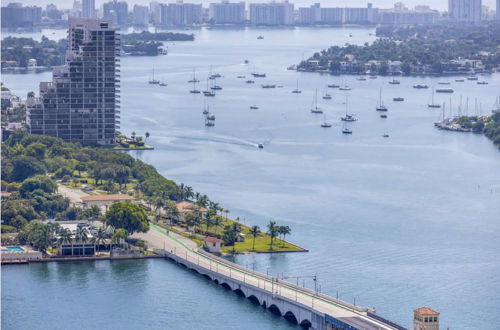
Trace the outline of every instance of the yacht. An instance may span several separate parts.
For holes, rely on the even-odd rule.
[[[332,124],[325,121],[321,124],[321,127],[325,128],[329,128],[332,127]]]
[[[345,101],[346,107],[346,112],[345,116],[341,117],[341,120],[347,122],[352,122],[357,121],[357,118],[355,116],[348,113],[348,97],[346,94],[346,103]]]
[[[272,84],[262,84],[261,87],[265,89],[277,88],[276,87],[276,85]]]
[[[379,99],[378,103],[376,107],[376,110],[379,111],[388,111],[388,108],[383,104],[382,97],[382,88],[380,88]]]
[[[467,77],[467,80],[472,81],[477,81],[478,79],[478,77],[474,75],[470,75],[472,76]]]
[[[147,82],[150,84],[160,84],[160,81],[155,79],[154,75],[155,71],[154,72],[154,68],[153,66],[152,73],[152,79]]]
[[[246,78],[247,77],[243,75],[239,75],[239,76],[236,77],[240,79]]]
[[[261,35],[260,35],[256,38],[259,40],[261,40],[265,38]]]
[[[477,84],[482,85],[486,85],[489,83],[485,81],[478,81]]]
[[[341,85],[333,84],[328,84],[327,87],[330,88],[339,88],[340,86]]]
[[[162,82],[158,84],[160,85],[158,86],[166,86],[169,84]]]
[[[434,103],[434,87],[432,90],[432,97],[431,102],[432,103],[428,104],[428,108],[439,108],[441,107],[440,104],[438,104]]]
[[[332,98],[332,97],[329,93],[328,94],[326,90],[325,93],[322,97],[323,99],[327,100],[331,100]]]
[[[389,84],[398,85],[400,84],[400,81],[393,78],[390,82],[389,80]]]
[[[455,82],[463,82],[466,80],[464,79],[456,79]]]
[[[213,121],[206,119],[205,122],[205,126],[210,127],[216,126],[215,125],[215,123]]]
[[[252,73],[252,77],[253,76],[257,78],[265,78],[266,76],[266,74],[264,73]]]
[[[365,81],[368,80],[364,77],[359,77],[355,80],[361,81]]]
[[[450,82],[438,82],[439,85],[450,85]]]
[[[418,85],[414,85],[413,88],[418,89],[427,89],[428,87],[427,85],[423,84],[416,84]]]
[[[247,80],[246,83],[249,84],[253,84],[256,82],[253,80]]]
[[[323,112],[317,105],[317,90],[316,88],[315,94],[315,98],[312,106],[310,112],[316,114],[322,114]]]
[[[352,134],[352,130],[351,130],[344,125],[343,130],[342,128],[342,133],[345,134]]]
[[[401,102],[405,100],[404,99],[403,97],[395,97],[394,96],[393,101],[397,102]]]
[[[296,89],[292,91],[292,93],[299,94],[301,93],[301,90],[299,90],[298,85],[298,79],[296,82]]]
[[[203,91],[203,94],[208,97],[215,97],[216,94],[214,92],[208,91]]]
[[[188,81],[188,83],[196,83],[201,82],[196,78],[195,73],[195,69],[193,69],[193,78]]]
[[[254,110],[259,109],[259,107],[255,105],[251,105],[253,106],[250,106],[250,109]]]
[[[454,90],[451,88],[439,88],[441,89],[436,89],[436,93],[454,93]]]

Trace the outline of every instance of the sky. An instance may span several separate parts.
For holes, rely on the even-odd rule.
[[[297,6],[306,6],[319,1],[323,7],[365,7],[369,1],[374,4],[374,7],[383,8],[392,8],[395,3],[400,1],[396,0],[321,0],[289,0],[289,2],[293,3]],[[68,8],[72,7],[73,0],[1,0],[2,6],[4,6],[10,2],[19,2],[28,5],[36,5],[45,7],[47,4],[54,3],[60,8]],[[421,4],[428,5],[432,8],[442,11],[447,9],[448,0],[401,0],[409,9]],[[135,4],[147,5],[152,0],[127,0],[130,8]],[[212,2],[218,2],[221,0],[184,0],[184,2],[191,3],[202,3],[208,7],[208,4]],[[494,9],[495,5],[495,0],[482,0],[483,4],[491,8],[489,9]],[[110,0],[96,0],[96,7],[97,7]],[[161,3],[177,2],[175,0],[155,0]],[[247,2],[268,2],[268,0],[245,0]],[[244,0],[230,0],[233,2],[244,1]]]

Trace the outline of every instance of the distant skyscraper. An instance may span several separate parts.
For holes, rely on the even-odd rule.
[[[500,0],[496,0],[496,17],[497,21],[500,21]]]
[[[5,7],[1,7],[1,27],[10,28],[33,28],[38,26],[41,22],[42,12],[42,7],[32,6],[23,7],[23,5],[19,3],[10,3]]]
[[[149,23],[149,8],[146,6],[134,5],[133,12],[133,25],[138,26],[147,26]]]
[[[367,7],[361,8],[342,8],[338,7],[330,8],[321,8],[319,2],[307,8],[299,8],[299,23],[304,24],[328,24],[332,25],[347,24],[368,24],[375,23],[375,17],[378,9],[373,8],[370,2]]]
[[[220,3],[211,3],[209,9],[209,16],[212,23],[219,24],[240,24],[244,23],[245,19],[245,2],[231,3],[228,1],[223,1]]]
[[[281,3],[272,2],[268,3],[252,3],[249,5],[250,9],[250,23],[253,25],[290,25],[294,23],[294,4],[285,1]]]
[[[202,4],[195,4],[183,3],[181,0],[176,3],[164,4],[160,4],[161,17],[161,21],[160,25],[172,27],[181,26],[188,26],[202,23]]]
[[[31,133],[59,137],[66,141],[77,142],[87,145],[109,145],[114,143],[116,131],[119,127],[117,97],[118,92],[116,62],[118,42],[115,29],[110,19],[70,18],[68,36],[68,50],[66,54],[66,65],[54,68],[52,82],[40,82],[40,98],[29,98],[27,102],[27,124]]]
[[[122,27],[128,25],[128,6],[127,2],[123,1],[115,1],[108,2],[103,4],[103,14],[104,18],[111,19],[114,25]]]
[[[83,0],[82,5],[82,17],[91,17],[91,18],[96,16],[95,9],[95,0]]]
[[[155,1],[153,2],[151,2],[149,6],[151,19],[154,25],[159,25],[161,24],[161,8],[159,3]]]
[[[482,13],[481,15],[482,7],[482,0],[448,0],[448,14],[451,21],[469,23],[473,23],[477,24],[481,21]]]

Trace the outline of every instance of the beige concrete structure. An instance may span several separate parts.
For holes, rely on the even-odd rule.
[[[41,259],[43,256],[41,252],[33,250],[30,247],[26,246],[18,246],[20,247],[15,247],[19,249],[20,250],[9,250],[9,247],[3,247],[0,251],[0,255],[2,260],[34,260]]]
[[[422,307],[414,310],[414,323],[413,330],[439,330],[439,313],[427,307]]]
[[[135,201],[135,198],[132,196],[124,194],[103,194],[101,195],[92,195],[81,197],[82,203],[86,206],[97,206],[105,210],[115,202],[130,201]]]

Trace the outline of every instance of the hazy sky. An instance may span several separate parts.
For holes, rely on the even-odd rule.
[[[394,3],[399,2],[394,0],[374,0],[370,1],[364,0],[289,0],[297,6],[305,6],[319,1],[323,7],[349,6],[350,7],[364,7],[368,2],[372,2],[376,8],[389,8],[393,7]],[[73,0],[1,0],[2,6],[3,6],[10,2],[20,2],[24,4],[44,6],[48,4],[53,3],[62,8],[68,8],[72,7]],[[416,5],[423,4],[431,6],[431,8],[441,10],[446,10],[448,1],[446,0],[401,0],[407,7],[412,8]],[[130,8],[135,4],[140,4],[147,5],[152,0],[127,0]],[[186,0],[183,2],[198,3],[204,3],[207,7],[210,2],[218,2],[221,0]],[[482,0],[483,4],[493,9],[495,5],[495,0]],[[96,0],[96,6],[100,6],[103,2],[107,2],[110,0]],[[156,1],[165,3],[176,2],[175,0],[156,0]],[[268,2],[268,0],[246,0],[246,2]],[[242,1],[244,0],[232,0],[233,2]]]

